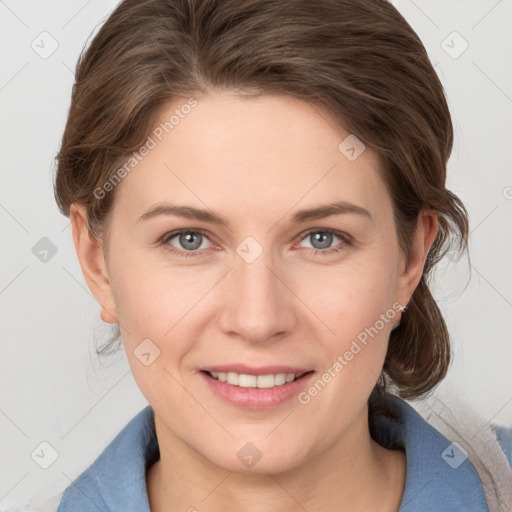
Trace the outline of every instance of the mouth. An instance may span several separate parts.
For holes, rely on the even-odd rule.
[[[297,380],[312,372],[312,370],[310,371],[295,373],[271,373],[259,375],[231,372],[222,372],[203,370],[201,371],[215,380],[235,386],[246,388],[251,388],[270,389],[276,387],[284,386],[284,385]]]
[[[316,371],[289,367],[268,367],[256,369],[238,365],[203,369],[198,372],[202,377],[204,382],[215,396],[226,402],[238,408],[249,409],[269,409],[277,407],[283,404],[299,394],[301,390],[307,386]]]

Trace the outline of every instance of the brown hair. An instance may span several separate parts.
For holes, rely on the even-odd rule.
[[[99,200],[93,192],[110,180],[121,162],[144,143],[156,115],[169,100],[223,87],[244,94],[287,94],[321,106],[380,156],[383,175],[393,201],[398,236],[403,253],[407,255],[421,208],[439,211],[439,230],[426,262],[423,275],[398,328],[392,331],[383,372],[369,402],[372,406],[390,382],[403,398],[417,398],[431,390],[445,377],[450,359],[450,345],[446,324],[428,286],[430,272],[447,250],[453,237],[461,250],[467,246],[468,221],[465,208],[458,198],[445,188],[446,166],[452,147],[453,130],[443,88],[418,36],[394,7],[384,0],[126,0],[120,3],[79,58],[70,110],[59,154],[55,185],[56,200],[62,213],[69,216],[70,203],[86,204],[90,231],[98,238],[105,235],[114,198],[115,188]]]

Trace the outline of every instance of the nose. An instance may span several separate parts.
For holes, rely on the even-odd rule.
[[[297,299],[287,283],[290,279],[287,271],[272,263],[269,251],[264,251],[252,264],[245,261],[237,256],[233,270],[226,277],[223,288],[220,321],[220,327],[226,334],[232,337],[237,337],[250,343],[263,343],[269,341],[274,341],[287,335],[296,330],[299,322],[296,307]]]

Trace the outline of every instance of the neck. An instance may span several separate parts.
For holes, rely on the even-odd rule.
[[[148,495],[152,512],[176,511],[207,512],[217,510],[243,510],[247,512],[295,512],[301,509],[311,512],[331,510],[356,512],[366,510],[378,510],[386,512],[396,512],[399,508],[405,482],[405,455],[403,451],[387,450],[371,439],[367,425],[367,411],[364,412],[355,425],[326,450],[307,459],[299,466],[285,472],[275,474],[265,473],[238,473],[221,468],[207,460],[179,439],[171,435],[155,414],[155,423],[160,449],[160,459],[148,470],[147,479]]]

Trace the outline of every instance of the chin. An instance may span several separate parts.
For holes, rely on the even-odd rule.
[[[277,474],[289,471],[295,469],[303,463],[303,449],[300,454],[297,448],[298,445],[288,447],[278,446],[263,440],[259,443],[245,440],[234,443],[230,448],[218,453],[211,454],[211,458],[206,455],[210,462],[223,469],[237,473],[248,474]]]

